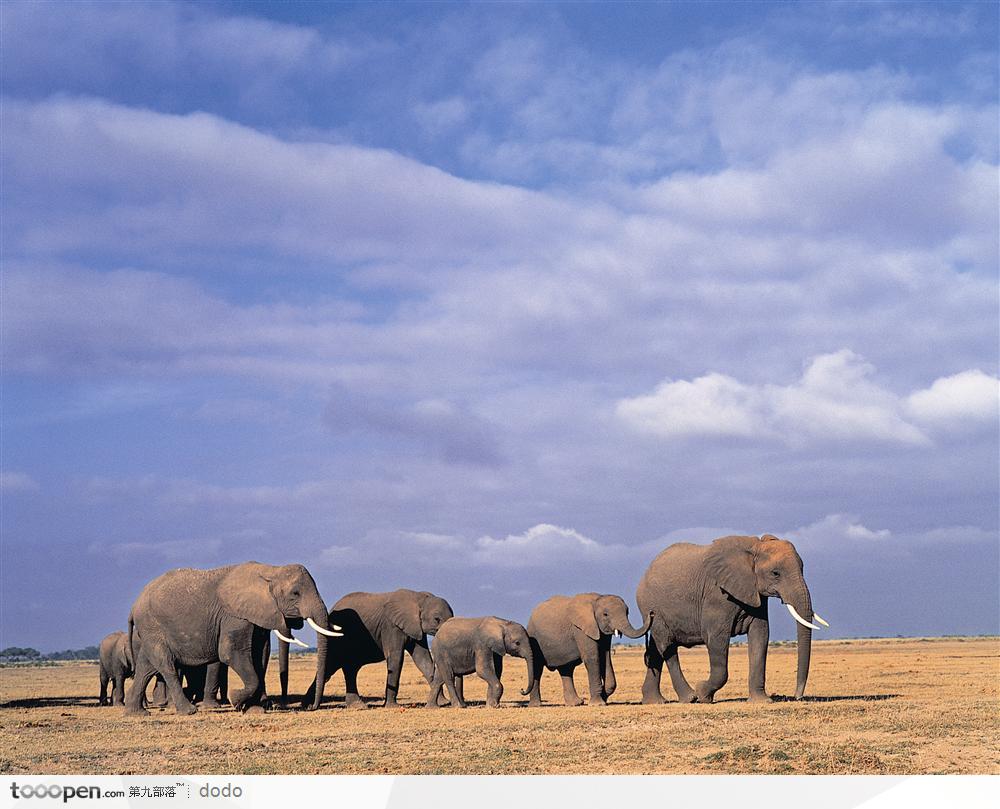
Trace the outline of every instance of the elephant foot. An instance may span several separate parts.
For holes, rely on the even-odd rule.
[[[751,692],[749,696],[749,701],[752,703],[769,703],[773,702],[773,698],[764,692]]]
[[[527,707],[538,708],[542,706],[541,700],[537,698],[530,698],[527,704]]]
[[[714,695],[715,691],[710,688],[707,683],[700,683],[695,690],[696,701],[701,704],[712,704],[714,701]]]
[[[216,699],[212,698],[213,699],[206,699],[201,703],[202,707],[209,709],[218,709],[223,707],[223,704]]]
[[[355,698],[353,699],[349,699],[345,701],[345,708],[351,710],[368,710],[368,705],[364,701],[359,698]]]
[[[575,700],[571,699],[564,700],[567,707],[578,707],[584,704],[583,700],[578,697]]]
[[[244,713],[248,715],[262,715],[266,713],[265,706],[257,704],[258,705],[251,705],[246,707]]]
[[[641,702],[645,705],[655,705],[664,704],[666,701],[660,693],[657,692],[653,693],[644,693]]]
[[[600,707],[606,707],[608,702],[603,698],[600,697],[596,698],[591,698],[590,703],[591,706]]]
[[[437,710],[444,706],[439,705],[436,701],[429,701],[425,704],[425,708],[435,710]]]
[[[190,703],[181,703],[175,706],[175,711],[177,715],[192,715],[198,712],[198,708],[194,705]]]
[[[149,711],[142,707],[126,707],[124,713],[125,716],[150,716]]]

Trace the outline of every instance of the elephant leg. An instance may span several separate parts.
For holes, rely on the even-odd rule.
[[[144,706],[146,689],[150,680],[156,675],[156,671],[145,657],[143,652],[136,656],[133,684],[125,700],[125,715],[150,715]]]
[[[672,685],[680,703],[693,703],[696,698],[696,693],[686,679],[681,669],[678,653],[678,648],[676,644],[671,644],[666,650],[664,657],[671,680]]]
[[[250,636],[236,640],[225,635],[220,642],[219,655],[220,661],[231,667],[244,683],[244,688],[235,691],[231,696],[231,703],[236,710],[243,711],[251,705],[255,697],[259,694],[261,686]]]
[[[143,643],[143,652],[162,677],[164,681],[168,697],[178,715],[190,715],[197,712],[197,708],[187,698],[184,693],[173,656],[163,644],[155,644]]]
[[[661,704],[665,701],[660,690],[660,683],[664,659],[660,652],[658,643],[651,633],[648,639],[644,659],[647,668],[642,687],[642,704]],[[677,647],[673,647],[675,654]]]
[[[100,680],[99,707],[108,704],[107,691],[110,678],[108,673],[102,666],[100,669]],[[114,694],[112,690],[112,700]]]
[[[486,705],[492,708],[499,707],[499,702],[503,692],[503,687],[500,678],[502,671],[502,657],[487,651],[477,651],[476,656],[476,672],[488,685]]]
[[[748,633],[749,679],[749,698],[751,702],[772,702],[771,698],[765,691],[766,661],[769,639],[769,622],[765,619],[754,619],[749,626]]]
[[[314,701],[316,688],[316,682],[314,678],[302,700],[301,705],[304,707],[312,705]],[[341,667],[339,662],[331,662],[328,657],[328,664],[325,673],[325,681],[328,681]],[[347,680],[345,671],[345,682]],[[345,702],[347,701],[345,696]]]
[[[156,672],[154,687],[150,704],[153,707],[162,708],[167,706],[169,702],[167,692],[166,683],[162,675]]]
[[[224,664],[216,662],[207,666],[205,677],[204,694],[202,703],[204,707],[215,708],[223,707],[217,696],[220,679],[222,675],[221,670]]]
[[[115,706],[124,706],[125,682],[126,677],[123,672],[115,675],[112,688],[111,703]]]
[[[602,674],[603,664],[602,655],[598,643],[591,642],[583,657],[583,662],[587,675],[588,680],[589,700],[591,705],[607,705],[603,692]]]
[[[398,707],[397,697],[404,653],[404,647],[402,641],[398,645],[394,644],[383,650],[386,658],[387,672],[385,694],[385,707]]]
[[[564,701],[567,706],[574,707],[582,705],[583,701],[577,694],[573,678],[573,674],[577,664],[573,663],[557,667],[557,670],[560,675],[562,682],[564,697]]]
[[[260,690],[259,697],[262,703],[266,706],[270,707],[270,701],[267,695],[266,686],[266,674],[271,655],[271,633],[266,631],[259,633],[255,631],[253,641],[259,674],[260,682]]]
[[[699,683],[695,690],[698,703],[712,703],[714,699],[714,694],[724,686],[728,679],[728,659],[730,640],[728,633],[721,633],[717,635],[708,637],[706,645],[708,649],[710,662],[710,673],[708,679]]]
[[[345,688],[345,707],[351,709],[364,709],[367,707],[359,694],[357,682],[357,675],[360,668],[352,664],[348,664],[344,666]]]
[[[454,675],[454,689],[462,706],[464,706],[464,677],[461,675]]]
[[[408,652],[429,685],[433,682],[435,666],[426,643],[426,639],[419,641],[412,641],[405,647]],[[442,690],[439,694],[438,703],[441,706],[449,704]]]

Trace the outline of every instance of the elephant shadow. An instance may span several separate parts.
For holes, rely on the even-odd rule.
[[[0,704],[0,710],[7,709],[34,708],[59,707],[77,707],[96,708],[103,707],[98,704],[97,697],[91,695],[81,696],[36,697],[12,700]]]
[[[825,703],[849,701],[856,701],[871,702],[891,700],[900,698],[903,695],[897,694],[871,694],[867,695],[856,695],[804,696],[796,700],[795,698],[783,695],[772,695],[773,702],[788,702]]]

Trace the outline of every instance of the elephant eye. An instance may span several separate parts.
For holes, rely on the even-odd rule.
[[[772,576],[776,578],[780,576],[780,572],[777,570],[773,570],[771,573]]]

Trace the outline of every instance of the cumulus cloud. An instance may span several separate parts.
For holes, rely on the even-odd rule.
[[[941,544],[976,544],[995,543],[998,538],[997,531],[974,526],[940,526],[922,530],[892,530],[885,528],[869,528],[858,515],[838,513],[828,515],[810,524],[787,532],[783,537],[795,543],[798,547],[807,551],[832,551],[842,548],[846,545],[864,548],[870,553],[890,546],[896,551],[912,546],[916,547]]]
[[[872,381],[876,368],[848,349],[813,358],[798,381],[786,386],[767,384],[750,385],[714,372],[691,380],[664,381],[649,395],[619,400],[615,414],[635,430],[668,438],[698,435],[780,440],[791,444],[831,441],[874,441],[924,446],[932,443],[927,433],[906,418],[911,412],[921,424],[934,425],[960,418],[979,427],[996,421],[998,381],[976,370],[935,381],[929,389],[917,391],[905,398]]]
[[[612,550],[573,529],[542,523],[530,528],[522,534],[511,535],[499,540],[489,536],[480,537],[476,543],[474,558],[477,563],[491,566],[516,568],[527,567],[546,567],[559,564],[576,564],[586,561],[594,562],[606,557]]]
[[[906,401],[907,409],[914,419],[931,426],[939,426],[949,429],[975,429],[984,425],[997,426],[1000,415],[1000,380],[975,369],[935,380],[929,388],[912,393]]]

